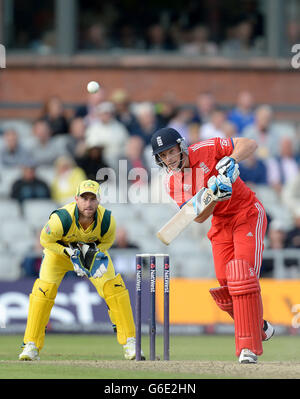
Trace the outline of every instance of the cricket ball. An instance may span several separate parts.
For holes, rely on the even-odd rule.
[[[95,81],[90,81],[87,85],[87,89],[89,93],[96,93],[99,89],[100,88],[99,84]]]

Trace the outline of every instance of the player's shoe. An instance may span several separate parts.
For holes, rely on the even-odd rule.
[[[127,343],[124,345],[123,346],[124,356],[126,360],[134,360],[136,357],[136,339],[133,337],[127,339]],[[141,359],[145,361],[145,357],[142,350],[141,353]]]
[[[19,360],[25,361],[29,361],[40,360],[39,353],[39,351],[35,344],[32,342],[28,342],[24,347],[22,352],[19,356]]]
[[[264,320],[263,330],[264,332],[263,337],[263,341],[268,341],[274,334],[275,330],[274,328],[268,321]]]
[[[256,364],[257,362],[257,355],[253,353],[253,352],[248,349],[244,348],[246,349],[242,349],[242,350],[239,357],[239,363],[244,364],[250,364],[248,363]]]

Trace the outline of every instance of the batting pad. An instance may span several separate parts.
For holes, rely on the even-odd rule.
[[[54,304],[54,302],[57,292],[57,287],[55,283],[48,283],[39,279],[37,279],[34,284],[32,291],[29,297],[29,308],[26,328],[24,338],[24,343],[34,342],[36,346],[39,350],[43,348],[45,335],[45,330],[49,320],[51,310]]]
[[[135,326],[132,311],[129,294],[124,282],[120,274],[118,274],[112,279],[106,281],[103,287],[103,292],[106,303],[109,308],[109,313],[111,320],[113,320],[116,326],[117,330],[117,340],[121,345],[125,345],[128,339],[126,338],[135,337]]]
[[[209,291],[212,297],[215,301],[217,305],[221,310],[226,311],[233,319],[233,302],[227,286],[220,286],[222,287],[212,288]]]
[[[236,355],[239,356],[242,349],[246,348],[258,355],[261,355],[263,351],[262,344],[262,335],[261,331],[263,323],[261,307],[261,298],[259,281],[253,267],[251,267],[245,260],[232,260],[227,264],[226,268],[228,289],[233,301],[233,306],[235,326],[235,333]]]

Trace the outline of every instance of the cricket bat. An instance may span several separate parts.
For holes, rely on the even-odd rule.
[[[195,220],[201,223],[205,221],[212,213],[217,202],[217,198],[214,194],[212,190],[207,188],[203,188],[192,198],[157,232],[157,236],[164,244],[169,245],[191,222]],[[200,210],[199,207],[199,202],[200,204]]]

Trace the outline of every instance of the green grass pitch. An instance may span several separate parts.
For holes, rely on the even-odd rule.
[[[118,344],[114,335],[65,335],[47,334],[44,347],[40,354],[42,359],[38,362],[18,362],[18,355],[21,351],[22,335],[0,336],[0,379],[133,379],[170,379],[251,378],[300,378],[300,336],[274,336],[270,341],[263,344],[264,352],[257,365],[239,365],[235,354],[234,336],[211,336],[207,335],[195,336],[171,336],[170,361],[140,362],[124,360],[123,356],[122,347]],[[161,336],[157,336],[156,352],[162,359],[163,351],[163,341]],[[145,335],[142,340],[142,346],[147,359],[149,357],[149,338]]]

